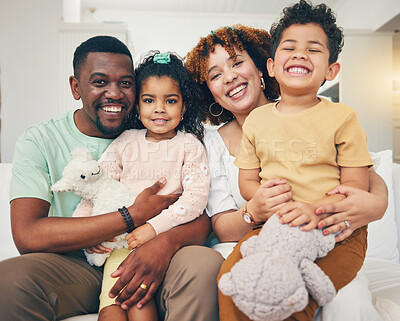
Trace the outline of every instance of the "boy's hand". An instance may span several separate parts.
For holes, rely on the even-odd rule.
[[[95,253],[102,254],[107,253],[111,253],[112,251],[112,250],[104,246],[103,246],[101,243],[86,249],[86,252],[90,254]],[[115,238],[112,238],[112,239],[107,242],[114,242],[115,240]]]
[[[299,228],[304,231],[308,231],[316,228],[319,221],[319,219],[315,213],[315,209],[313,205],[308,203],[300,202],[290,202],[285,204],[285,205],[275,213],[282,218],[280,220],[282,224],[288,224],[292,227],[298,226],[302,226]]]
[[[156,233],[151,224],[147,223],[137,228],[126,236],[126,239],[128,243],[129,247],[129,249],[133,249],[140,246],[141,245],[150,240],[156,236]]]

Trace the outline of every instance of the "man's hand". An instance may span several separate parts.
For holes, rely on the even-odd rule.
[[[162,281],[173,255],[175,254],[175,249],[170,246],[171,243],[166,239],[162,233],[131,252],[127,258],[121,264],[116,271],[111,274],[112,277],[119,277],[109,294],[111,298],[117,297],[116,301],[124,310],[128,310],[132,306],[136,304],[139,309],[146,304],[154,295]],[[140,287],[141,283],[145,285],[146,289]]]
[[[128,209],[132,216],[135,226],[140,226],[146,223],[146,221],[159,214],[162,210],[167,208],[177,200],[182,194],[158,195],[156,194],[165,186],[166,182],[166,178],[162,178],[151,186],[143,190],[137,197],[135,201]]]

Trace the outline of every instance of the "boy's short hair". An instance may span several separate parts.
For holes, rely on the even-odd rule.
[[[114,37],[101,35],[90,38],[82,43],[76,48],[73,59],[73,64],[74,74],[75,78],[79,79],[81,66],[86,62],[87,57],[90,52],[97,52],[108,53],[123,54],[128,56],[133,63],[132,55],[129,50],[125,44],[118,39]]]
[[[278,46],[284,30],[295,24],[300,24],[302,25],[310,23],[314,23],[321,26],[328,38],[328,48],[330,53],[329,58],[329,64],[336,62],[343,46],[343,30],[336,25],[336,17],[332,10],[323,3],[315,6],[313,6],[305,0],[301,0],[292,6],[283,9],[283,14],[279,22],[272,25],[270,30],[271,40],[271,56],[274,58]]]

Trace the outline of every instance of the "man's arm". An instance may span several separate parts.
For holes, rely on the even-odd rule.
[[[90,217],[69,218],[55,217],[48,217],[48,213],[50,204],[43,200],[35,198],[18,198],[11,201],[11,222],[13,237],[17,248],[21,254],[33,252],[66,252],[83,249],[97,244],[110,239],[115,236],[126,232],[126,226],[122,217],[118,211],[101,215]],[[150,218],[156,215],[175,201],[180,195],[155,195],[164,185],[166,181],[158,181],[152,186],[146,189],[139,194],[134,203],[128,208],[136,226],[142,225]]]
[[[143,306],[153,297],[164,277],[170,262],[175,253],[184,246],[197,244],[200,245],[205,242],[211,230],[211,225],[210,220],[205,213],[198,218],[188,223],[176,227],[163,233],[161,233],[132,252],[112,275],[114,277],[119,277],[110,292],[110,296],[117,297],[116,302],[124,309],[126,309],[138,303],[138,307]],[[143,283],[148,285],[147,292],[139,287]]]

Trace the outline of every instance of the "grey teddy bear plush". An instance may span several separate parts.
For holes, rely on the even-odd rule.
[[[301,230],[297,227],[290,227],[286,224],[281,224],[278,215],[273,215],[264,225],[258,235],[250,238],[242,243],[240,250],[243,258],[234,265],[229,273],[222,275],[218,284],[219,288],[224,295],[230,296],[238,308],[252,320],[257,321],[265,320],[272,321],[283,320],[296,312],[303,310],[308,303],[309,293],[321,307],[326,304],[334,298],[336,291],[330,279],[314,262],[318,258],[325,256],[335,246],[335,240],[333,235],[324,236],[321,230],[316,229],[306,232]]]

